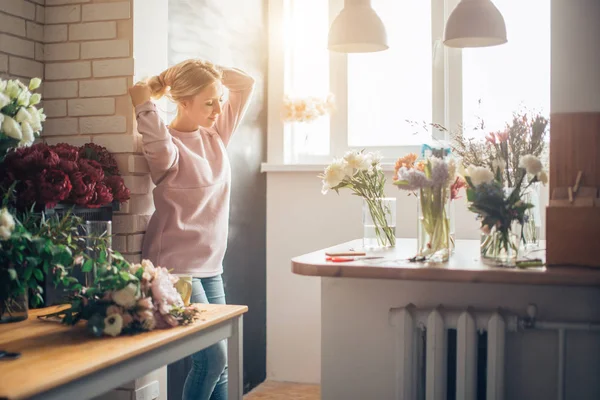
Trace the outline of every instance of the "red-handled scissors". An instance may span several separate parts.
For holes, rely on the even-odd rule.
[[[364,260],[377,259],[385,258],[382,256],[358,256],[354,257],[334,256],[328,256],[324,259],[327,261],[336,262],[348,262]]]

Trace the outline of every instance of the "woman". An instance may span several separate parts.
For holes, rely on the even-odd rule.
[[[239,69],[221,68],[202,60],[187,60],[170,68],[145,82],[136,84],[129,91],[135,110],[139,131],[142,135],[143,151],[149,165],[152,179],[156,186],[153,195],[156,211],[152,216],[143,242],[143,257],[158,265],[173,269],[174,273],[193,276],[191,303],[226,303],[222,278],[222,263],[227,245],[231,173],[226,147],[241,119],[251,96],[254,80]],[[185,382],[183,398],[187,400],[227,400],[227,358],[225,341],[192,355],[192,368]],[[163,123],[151,98],[157,99],[165,95],[177,104],[177,116],[168,127]],[[230,91],[227,102],[223,103],[223,85]]]

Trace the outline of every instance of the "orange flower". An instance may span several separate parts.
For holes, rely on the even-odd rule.
[[[425,170],[426,162],[424,161],[419,161],[415,166],[414,168],[419,171],[424,172]]]

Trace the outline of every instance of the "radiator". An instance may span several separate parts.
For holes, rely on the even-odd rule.
[[[390,321],[396,330],[396,400],[415,400],[424,398],[428,400],[446,400],[447,386],[447,364],[448,356],[447,341],[448,329],[456,329],[456,399],[473,400],[477,399],[477,362],[478,332],[486,330],[488,339],[487,345],[486,392],[486,400],[502,400],[504,396],[504,367],[505,335],[507,331],[516,331],[519,323],[518,316],[495,310],[477,310],[469,308],[461,310],[445,309],[441,306],[433,308],[416,308],[413,304],[405,307],[390,310]]]

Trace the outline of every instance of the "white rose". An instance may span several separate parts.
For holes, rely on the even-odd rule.
[[[40,103],[41,99],[41,95],[38,93],[34,93],[31,97],[29,103],[30,106],[35,105]]]
[[[40,122],[39,112],[36,107],[32,106],[27,108],[27,110],[31,116],[30,124],[34,132],[38,132],[42,130],[41,121]]]
[[[0,109],[1,109],[7,105],[10,104],[11,100],[10,99],[6,94],[2,93],[0,93]]]
[[[0,226],[8,228],[10,232],[11,231],[14,230],[15,226],[15,222],[13,217],[8,211],[5,207],[0,212]]]
[[[21,89],[16,81],[12,80],[9,80],[6,87],[5,93],[8,97],[12,99],[16,99],[19,95]]]
[[[2,124],[2,131],[8,136],[17,140],[22,140],[22,134],[21,129],[18,123],[12,118],[6,115]]]
[[[542,162],[536,157],[532,155],[526,155],[521,158],[519,165],[520,168],[525,168],[527,173],[532,175],[536,175],[540,173],[543,168]]]
[[[348,170],[348,175],[353,176],[357,171],[361,171],[368,170],[371,166],[369,160],[365,155],[360,152],[354,151],[350,151],[345,154],[344,159],[346,162]]]
[[[117,314],[112,314],[104,319],[104,329],[103,333],[115,337],[121,333],[123,325],[123,320],[121,315]]]
[[[4,226],[0,226],[0,240],[9,240],[11,236],[11,232],[8,228]]]
[[[482,167],[469,166],[467,170],[467,176],[469,176],[474,186],[478,186],[485,183],[490,183],[494,180],[494,176],[493,172],[486,168]]]
[[[539,181],[544,185],[546,185],[548,182],[548,176],[546,172],[545,171],[541,171],[537,176]]]
[[[324,176],[322,193],[326,194],[329,189],[334,187],[338,185],[343,181],[346,176],[347,168],[346,163],[344,159],[336,159],[325,169]]]
[[[124,288],[113,293],[112,296],[113,301],[119,305],[127,309],[135,306],[137,298],[137,287],[134,283],[130,283]]]
[[[38,89],[41,83],[41,79],[39,78],[32,78],[29,83],[29,90],[33,90]]]
[[[38,110],[38,116],[40,121],[43,122],[46,120],[46,116],[43,111],[45,110],[42,108]]]
[[[7,83],[9,83],[5,80],[0,79],[0,92],[3,93],[6,91]]]
[[[21,107],[17,113],[15,117],[16,121],[20,123],[25,122],[30,122],[32,119],[32,115],[27,111],[25,107]]]
[[[0,112],[0,128],[2,124],[2,123],[4,120],[4,114],[1,114]]]
[[[35,139],[33,130],[31,126],[28,122],[25,121],[21,123],[22,135],[22,139],[20,143],[20,145],[24,146],[28,146],[32,144],[33,143]]]
[[[19,95],[17,99],[17,104],[21,106],[25,106],[25,107],[29,105],[31,97],[31,93],[29,91],[25,90],[23,90]]]

